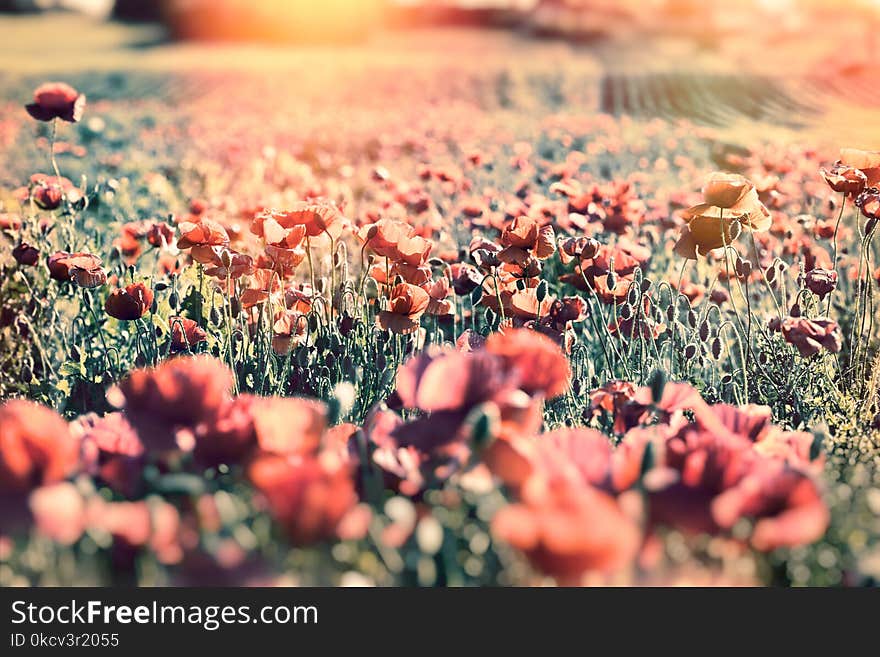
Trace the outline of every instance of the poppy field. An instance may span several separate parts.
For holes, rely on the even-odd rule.
[[[143,74],[103,73],[3,80],[0,119],[0,581],[5,585],[375,585],[384,586],[577,585],[865,586],[880,579],[880,333],[876,231],[880,210],[880,155],[867,144],[794,143],[754,129],[733,134],[686,119],[632,118],[590,110],[584,70],[519,78],[490,56],[481,70],[469,56],[424,69],[377,62],[366,76],[349,60],[325,62],[292,75],[180,74],[168,85]]]

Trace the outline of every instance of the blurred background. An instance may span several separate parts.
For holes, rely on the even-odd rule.
[[[529,76],[541,78],[541,93],[551,98],[554,110],[577,98],[579,110],[647,118],[688,119],[700,124],[725,127],[743,119],[776,129],[825,131],[845,139],[867,140],[863,126],[876,124],[874,110],[880,103],[880,68],[877,64],[876,34],[880,28],[880,0],[395,0],[0,0],[0,69],[7,74],[59,74],[87,71],[242,71],[258,73],[335,65],[363,69],[428,67],[438,71],[448,64],[473,75],[502,76],[505,85]]]

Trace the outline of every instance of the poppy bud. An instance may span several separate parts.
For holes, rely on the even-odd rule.
[[[692,360],[696,355],[697,350],[696,345],[690,344],[686,346],[684,354],[687,360]]]
[[[39,261],[39,251],[34,247],[26,243],[22,242],[15,247],[12,252],[13,257],[20,265],[27,266],[33,266]]]
[[[722,350],[722,344],[720,338],[715,337],[711,344],[711,352],[713,357],[717,360],[721,356]]]
[[[543,302],[547,296],[548,292],[548,286],[546,280],[541,280],[537,287],[536,292],[536,297],[539,303]]]
[[[666,374],[663,370],[657,369],[652,371],[648,381],[649,386],[651,391],[652,401],[656,404],[660,402],[662,398],[666,383]]]

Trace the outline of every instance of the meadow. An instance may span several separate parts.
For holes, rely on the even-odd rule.
[[[5,585],[356,585],[445,586],[558,584],[864,586],[880,579],[880,379],[876,226],[880,213],[880,155],[867,143],[838,143],[825,132],[761,126],[766,115],[706,121],[670,106],[661,118],[615,111],[597,81],[602,66],[591,55],[544,42],[522,47],[498,36],[432,36],[407,55],[313,49],[286,60],[284,53],[247,53],[258,72],[221,50],[212,65],[184,48],[174,52],[186,62],[169,75],[160,52],[132,71],[130,53],[103,65],[95,58],[2,78],[0,190],[0,581]]]

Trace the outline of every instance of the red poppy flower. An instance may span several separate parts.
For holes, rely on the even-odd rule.
[[[254,400],[251,406],[251,412],[258,445],[263,451],[290,456],[315,454],[320,446],[322,436],[327,426],[326,407],[323,403],[309,399],[272,397]]]
[[[388,258],[393,261],[419,266],[425,263],[432,248],[432,242],[415,234],[415,229],[407,223],[384,219],[372,224],[364,226],[359,231],[358,236],[368,249],[377,255]]]
[[[427,292],[421,288],[407,283],[402,283],[393,287],[390,293],[390,300],[388,310],[380,311],[376,319],[376,323],[381,329],[404,335],[412,333],[419,328],[419,320],[426,310],[430,302],[430,298]]]
[[[256,489],[265,497],[272,515],[296,545],[307,545],[330,539],[355,538],[365,533],[367,516],[363,507],[359,507],[357,494],[349,470],[333,458],[312,457],[295,459],[273,454],[264,454],[257,457],[248,467],[248,476]]]
[[[68,84],[59,82],[41,84],[34,92],[34,102],[26,105],[27,112],[35,119],[46,122],[57,118],[69,122],[77,122],[81,119],[86,103],[86,97],[78,92]]]
[[[132,423],[147,446],[161,449],[175,446],[174,428],[178,426],[195,427],[200,423],[217,417],[221,408],[228,402],[232,383],[232,374],[221,361],[207,356],[176,357],[164,362],[155,368],[134,370],[119,386],[126,416]]]
[[[785,340],[796,347],[801,356],[808,357],[816,354],[823,348],[832,353],[838,353],[842,346],[842,333],[837,322],[827,318],[786,317],[781,322],[777,322]]]
[[[57,252],[48,258],[48,266],[51,278],[62,281],[74,281],[79,287],[90,288],[97,287],[104,284],[107,280],[106,273],[101,266],[102,262],[100,258],[88,253],[77,253],[71,254],[64,252]]]
[[[222,464],[232,465],[241,463],[256,446],[256,436],[253,417],[253,406],[257,398],[250,395],[240,395],[233,399],[223,402],[215,412],[196,427],[193,457],[202,467],[215,467]]]
[[[149,244],[156,248],[164,248],[172,242],[175,233],[174,228],[164,223],[156,221],[151,223],[146,233],[146,237]]]
[[[33,266],[39,261],[39,252],[35,247],[23,242],[14,247],[12,253],[13,257],[20,265],[27,266]]]
[[[111,413],[103,417],[91,414],[78,418],[72,426],[74,433],[80,435],[85,469],[115,491],[127,497],[132,497],[139,492],[142,482],[142,471],[145,464],[145,451],[137,433],[121,413]]]
[[[0,405],[0,493],[26,492],[38,486],[61,481],[73,472],[79,464],[79,444],[71,435],[67,424],[55,411],[35,403],[23,400],[11,400]]]
[[[182,250],[189,249],[193,247],[227,246],[229,243],[229,237],[224,227],[217,222],[207,219],[203,219],[197,223],[187,222],[181,223],[178,227],[181,235],[177,243],[177,247]]]
[[[842,162],[838,161],[831,167],[830,171],[823,168],[819,170],[826,182],[833,191],[854,196],[859,194],[867,185],[867,176],[859,169],[844,165]]]
[[[114,289],[108,296],[105,302],[105,310],[110,316],[123,321],[132,321],[141,318],[151,308],[154,298],[153,291],[143,283],[138,282],[122,288]]]
[[[171,350],[177,352],[190,350],[194,345],[207,339],[207,333],[193,320],[178,316],[173,316],[168,319],[171,332]]]
[[[256,214],[251,231],[258,235],[263,235],[265,221],[271,218],[284,228],[289,229],[300,225],[309,237],[316,237],[325,234],[337,239],[341,236],[345,221],[338,208],[333,203],[314,201],[303,201],[296,204],[288,211],[270,210]]]
[[[519,378],[519,387],[530,395],[541,394],[548,398],[553,398],[564,394],[568,389],[571,377],[571,369],[567,359],[557,344],[545,336],[527,329],[513,329],[490,335],[485,347],[488,352],[500,356],[511,371],[516,372]]]

